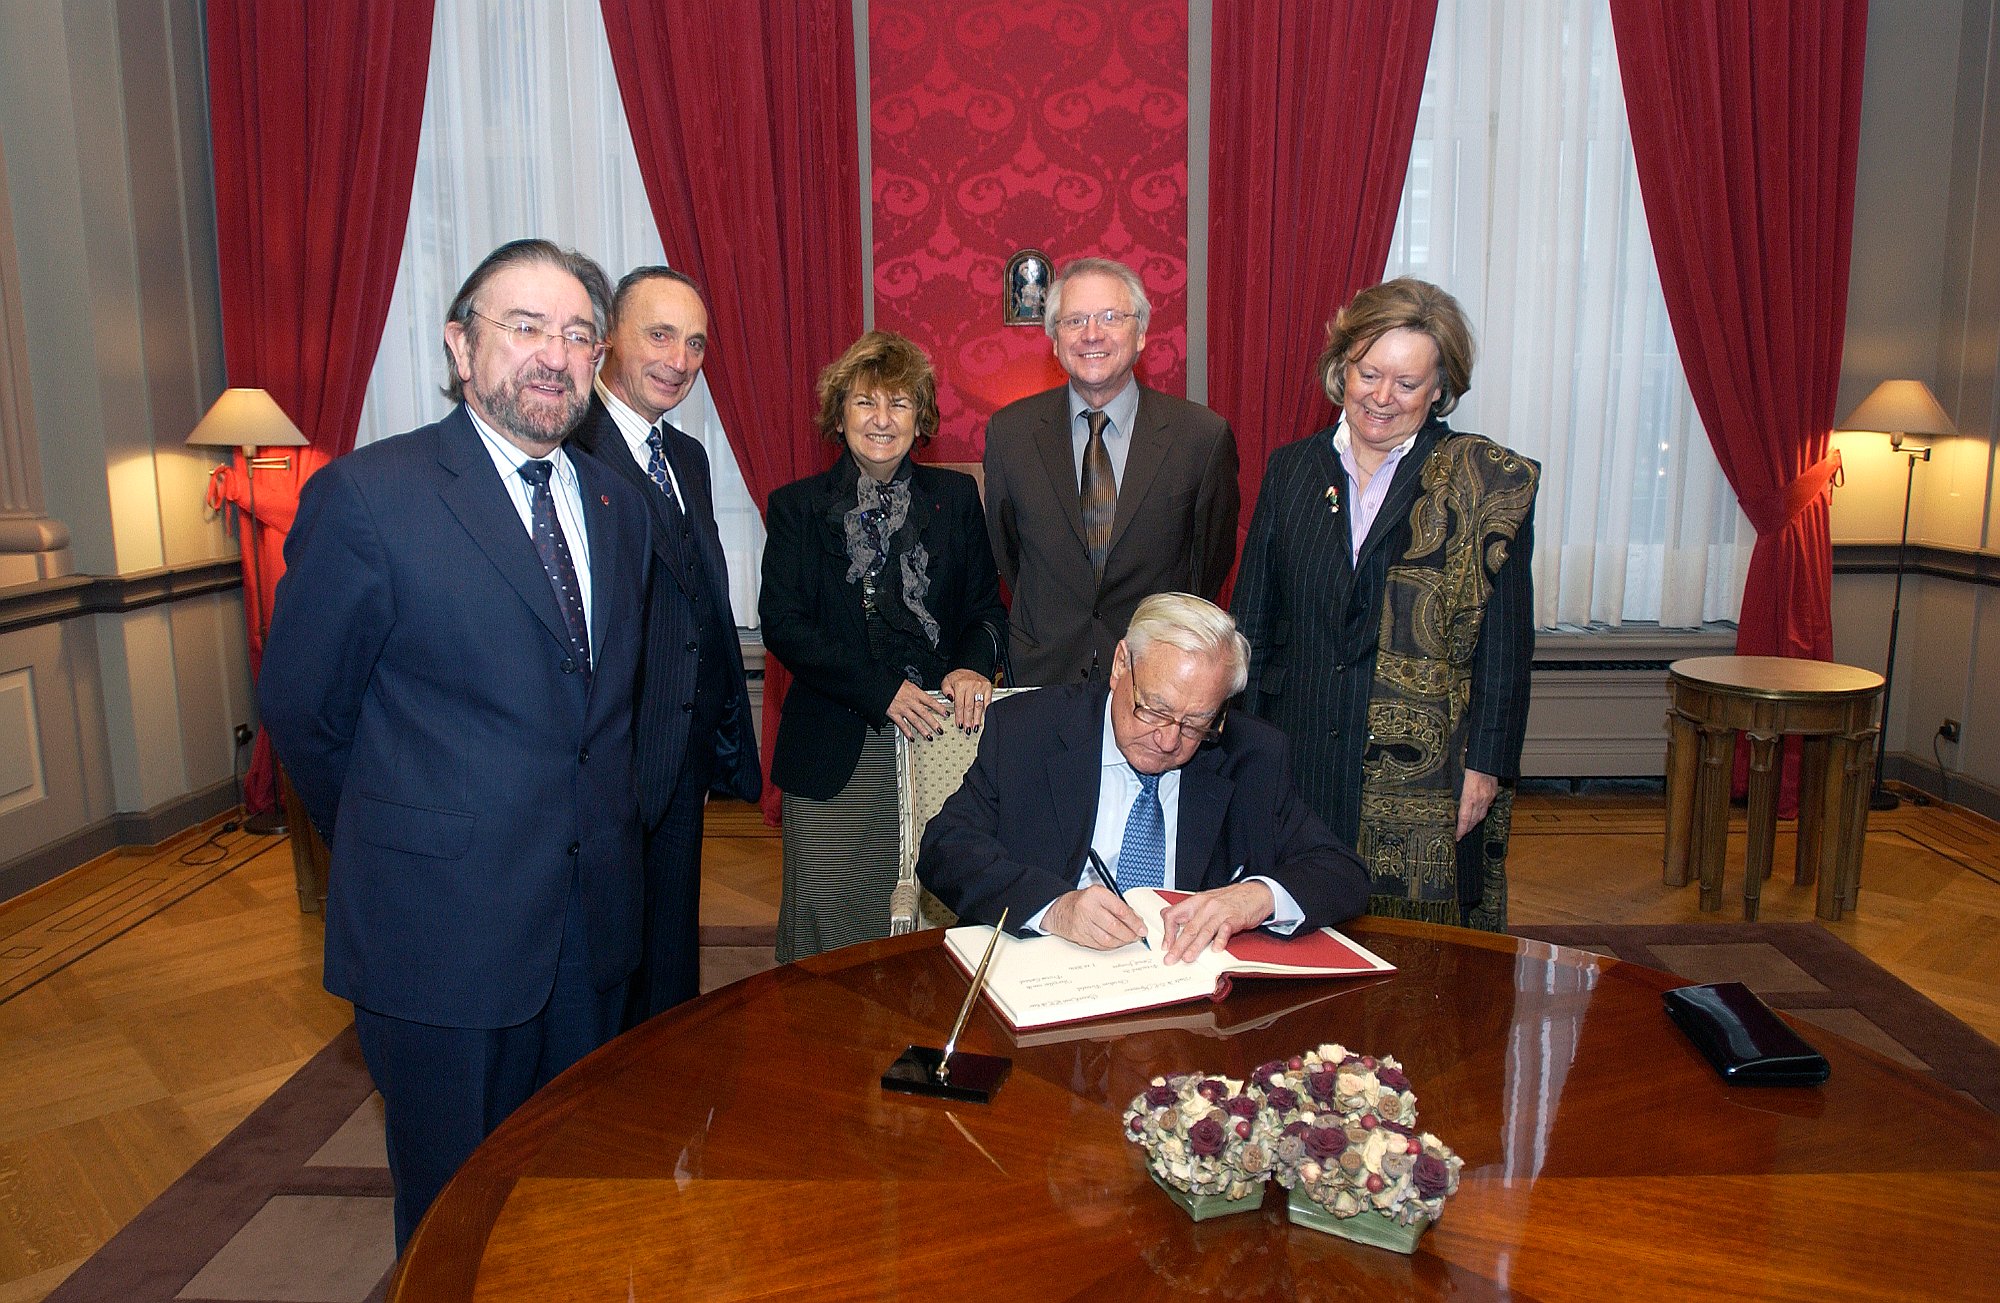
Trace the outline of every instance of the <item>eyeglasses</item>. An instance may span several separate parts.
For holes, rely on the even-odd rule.
[[[1131,713],[1136,721],[1150,730],[1158,730],[1173,726],[1183,740],[1214,741],[1221,737],[1227,710],[1218,711],[1212,721],[1205,723],[1175,717],[1159,710],[1138,704],[1135,691]]]
[[[569,354],[586,356],[593,361],[603,352],[605,345],[589,332],[579,329],[554,332],[544,330],[534,323],[524,320],[509,322],[496,319],[471,309],[470,314],[498,328],[510,343],[527,350],[537,350],[543,347],[545,340],[558,340]]]
[[[1217,710],[1212,720],[1205,723],[1176,717],[1156,708],[1140,704],[1135,661],[1129,650],[1121,645],[1115,656],[1114,677],[1120,672],[1119,665],[1129,683],[1131,698],[1131,715],[1141,726],[1154,731],[1173,726],[1183,740],[1204,741],[1217,741],[1222,735],[1227,712],[1226,707]]]
[[[1105,309],[1094,314],[1074,313],[1057,318],[1056,324],[1059,331],[1068,334],[1074,334],[1082,332],[1088,323],[1094,321],[1105,330],[1118,330],[1128,321],[1135,320],[1139,314],[1132,312],[1125,312],[1113,309]]]

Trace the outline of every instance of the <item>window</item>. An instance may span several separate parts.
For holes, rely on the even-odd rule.
[[[1403,200],[1386,274],[1431,279],[1459,297],[1474,325],[1480,350],[1470,392],[1452,417],[1454,427],[1484,433],[1543,464],[1534,535],[1537,624],[1542,627],[1652,621],[1674,628],[1736,618],[1754,534],[1721,472],[1683,376],[1655,266],[1633,159],[1607,0],[1552,0],[1490,5],[1483,0],[1442,0]]]

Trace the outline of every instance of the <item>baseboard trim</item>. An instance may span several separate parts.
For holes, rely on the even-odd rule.
[[[236,780],[233,776],[208,787],[171,799],[145,811],[118,813],[0,865],[0,901],[11,900],[99,856],[125,848],[154,847],[200,823],[240,804]]]
[[[2000,822],[2000,789],[1965,774],[1941,771],[1933,761],[1904,753],[1892,753],[1885,758],[1884,778],[1899,781],[1926,793]]]

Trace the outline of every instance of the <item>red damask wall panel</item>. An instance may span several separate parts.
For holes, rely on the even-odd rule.
[[[1003,267],[1016,249],[1038,247],[1057,265],[1084,254],[1117,258],[1140,271],[1154,308],[1139,373],[1145,383],[1178,394],[1185,389],[1188,51],[1187,5],[1180,3],[1039,2],[955,5],[933,0],[871,0],[869,39],[876,324],[908,335],[932,353],[940,376],[941,431],[926,460],[978,460],[986,418],[999,406],[1062,381],[1041,328],[1001,325]]]

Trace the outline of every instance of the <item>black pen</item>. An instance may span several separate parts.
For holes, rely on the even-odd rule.
[[[1102,885],[1115,896],[1121,895],[1116,884],[1103,860],[1093,848],[1086,848],[1086,855],[1089,868]],[[1143,932],[1139,939],[1140,944],[1150,951],[1150,944]]]

